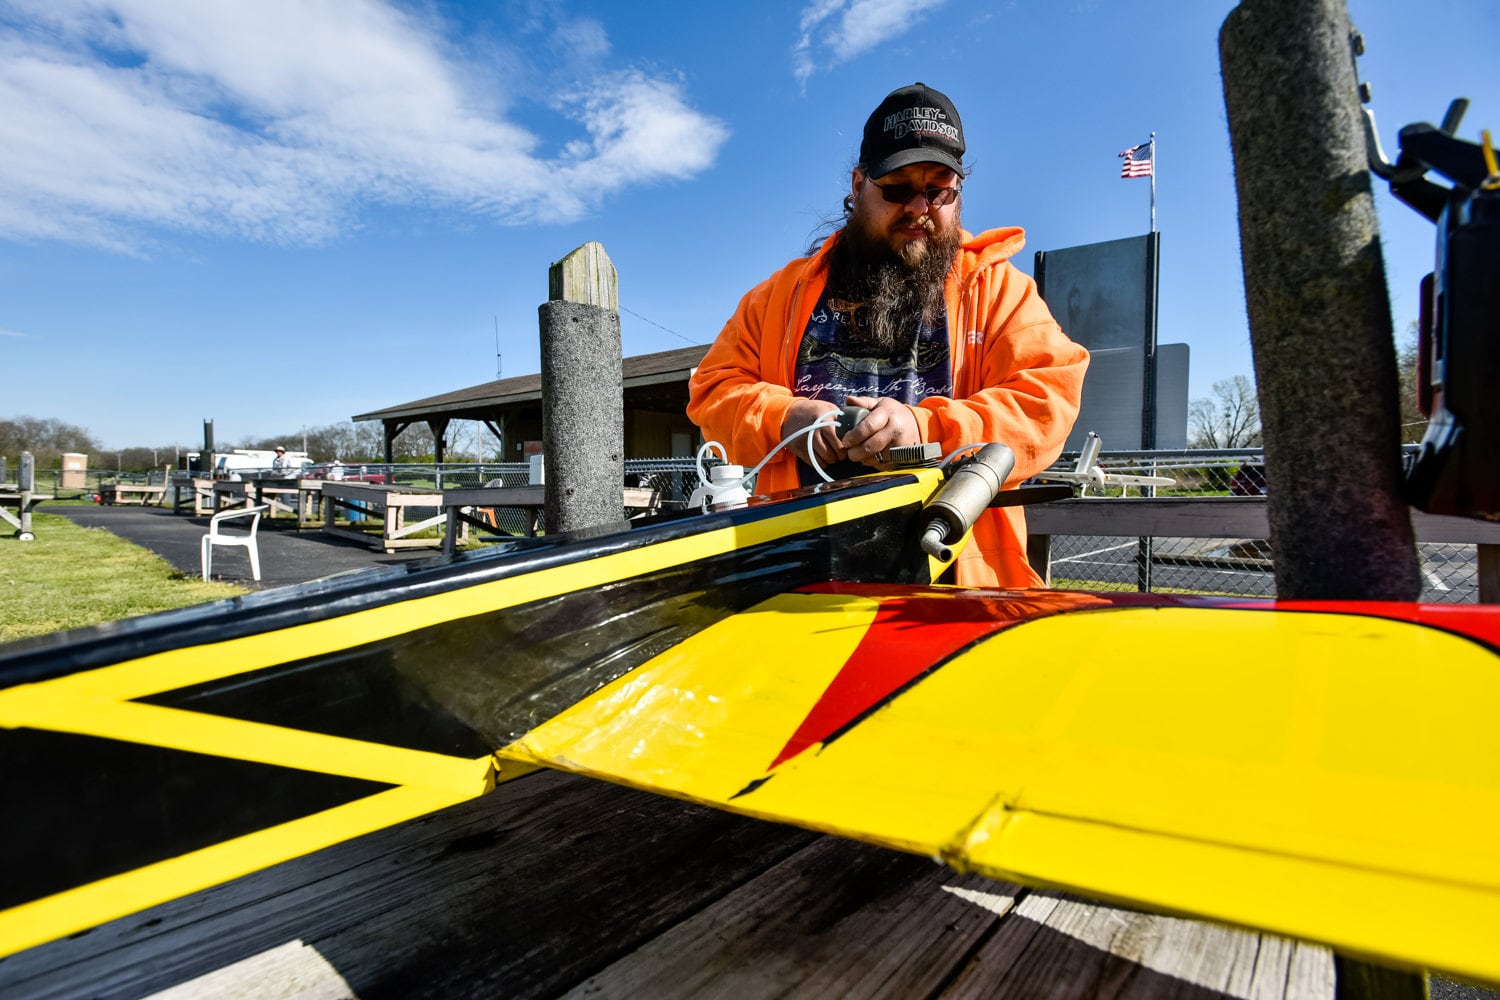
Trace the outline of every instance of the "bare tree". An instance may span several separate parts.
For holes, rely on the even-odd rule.
[[[1419,442],[1425,434],[1428,419],[1419,406],[1418,392],[1419,364],[1419,338],[1416,321],[1411,321],[1406,338],[1399,347],[1397,358],[1401,431],[1400,439],[1403,444]]]
[[[448,425],[446,447],[445,451],[446,461],[455,462],[468,462],[479,461],[481,452],[480,435],[480,425],[475,421],[455,420]]]
[[[1223,449],[1258,447],[1262,442],[1259,408],[1254,384],[1247,376],[1237,375],[1232,378],[1215,382],[1212,387],[1212,396],[1193,400],[1189,407],[1190,448]]]
[[[357,423],[349,421],[342,423],[300,429],[295,432],[252,440],[246,440],[240,447],[259,449],[269,449],[279,444],[300,449],[304,440],[309,454],[315,461],[370,462],[382,462],[384,454],[383,428],[380,424],[371,422]],[[430,449],[431,432],[424,436],[420,433],[398,439],[396,453],[397,458],[410,458],[420,454],[423,447]]]
[[[402,460],[431,461],[435,451],[435,439],[428,423],[418,421],[408,426],[392,441],[392,454],[394,459],[398,461]],[[382,434],[378,427],[373,425],[377,438]]]

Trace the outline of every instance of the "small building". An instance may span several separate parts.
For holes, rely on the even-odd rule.
[[[446,430],[453,420],[478,420],[502,441],[505,461],[524,461],[528,442],[541,442],[543,412],[540,373],[499,380],[353,416],[354,422],[377,421],[382,422],[385,461],[393,461],[393,442],[405,429],[419,422],[428,424],[435,442],[435,462],[444,462]],[[702,442],[700,433],[687,417],[688,381],[709,348],[705,344],[622,359],[624,407],[625,458],[691,457]]]

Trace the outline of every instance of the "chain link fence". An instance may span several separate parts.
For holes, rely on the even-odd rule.
[[[1100,534],[1053,536],[1051,548],[1052,585],[1069,589],[1178,592],[1266,597],[1275,596],[1272,554],[1267,539],[1238,537],[1142,537]],[[1143,487],[1083,486],[1084,497],[1148,496],[1185,498],[1264,495],[1268,487],[1260,450],[1105,452],[1098,457],[1098,466],[1106,473],[1171,477],[1173,486]],[[344,479],[439,489],[492,485],[523,486],[531,482],[528,463],[365,464],[345,466]],[[1457,543],[1419,543],[1424,602],[1475,603],[1479,600],[1477,546]],[[683,508],[699,480],[692,458],[627,459],[624,485],[653,489],[666,510]],[[166,481],[166,473],[122,473],[110,470],[65,471],[37,469],[36,490],[57,496],[92,499],[104,482],[156,484]],[[524,511],[500,508],[493,512],[495,530],[512,534],[525,534],[528,514]],[[1063,454],[1050,471],[1073,471],[1079,455]],[[410,517],[434,516],[441,507],[408,509]]]
[[[1067,589],[1173,592],[1263,597],[1275,597],[1274,569],[1270,544],[1266,538],[1224,537],[1130,537],[1099,534],[1051,536],[1052,586]],[[1176,481],[1173,486],[1144,487],[1084,487],[1081,495],[1095,497],[1153,496],[1182,498],[1244,496],[1264,496],[1268,488],[1262,452],[1256,450],[1162,452],[1105,452],[1098,457],[1098,467],[1110,474],[1168,476]],[[1423,582],[1421,601],[1443,603],[1477,603],[1479,598],[1477,545],[1452,543],[1418,543]],[[1064,454],[1050,471],[1074,471],[1078,453]]]
[[[105,484],[164,485],[169,479],[166,471],[146,472],[124,472],[106,469],[68,470],[35,468],[34,473],[35,492],[48,494],[61,499],[91,499],[100,492],[100,487]],[[0,483],[14,484],[18,476],[17,463],[0,461]]]

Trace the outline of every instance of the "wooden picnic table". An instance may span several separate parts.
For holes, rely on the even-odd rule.
[[[324,523],[323,510],[323,486],[325,481],[321,479],[300,478],[296,481],[297,489],[296,505],[297,528],[301,529],[308,528],[321,528]]]
[[[213,501],[213,512],[231,508],[252,506],[256,504],[253,488],[248,481],[224,479],[212,481],[211,490]]]
[[[319,501],[321,497],[321,487],[316,485],[304,486],[303,481],[296,477],[257,476],[244,479],[248,495],[255,504],[268,506],[267,519],[273,519],[280,515],[288,515],[298,520],[298,527],[308,526],[310,519],[304,516],[303,493],[316,493]],[[317,484],[317,480],[307,480],[308,484]]]
[[[0,965],[0,992],[9,997],[140,996],[177,986],[173,996],[544,997],[1004,997],[1220,1000],[1226,996],[1294,1000],[1334,997],[1334,958],[1322,947],[1196,921],[1154,915],[957,873],[922,857],[733,815],[573,775],[543,770],[503,785],[488,795],[6,958]]]
[[[194,516],[205,516],[216,512],[213,490],[213,480],[188,476],[173,476],[169,485],[172,492],[172,509],[175,514],[190,513]]]

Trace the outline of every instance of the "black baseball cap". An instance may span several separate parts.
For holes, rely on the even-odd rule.
[[[892,171],[911,164],[927,162],[942,164],[958,173],[963,174],[962,159],[966,148],[959,116],[952,102],[940,92],[919,82],[891,92],[872,113],[865,124],[859,159],[869,177],[877,179]]]

